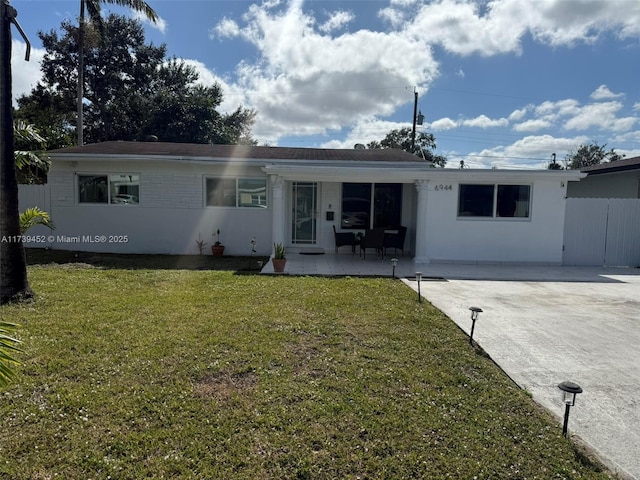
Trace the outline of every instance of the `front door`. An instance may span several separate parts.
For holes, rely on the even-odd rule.
[[[299,244],[312,245],[316,243],[317,227],[317,183],[313,182],[292,182],[292,238],[292,244]]]

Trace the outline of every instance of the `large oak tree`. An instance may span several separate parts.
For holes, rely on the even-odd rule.
[[[104,39],[104,32],[101,11],[101,4],[106,3],[128,7],[138,12],[140,12],[152,21],[156,22],[158,17],[155,11],[143,0],[80,0],[80,9],[78,35],[78,68],[76,97],[77,113],[77,145],[83,145],[84,141],[83,123],[84,97],[84,51],[86,22],[85,13],[88,15],[89,24],[97,26],[99,31]]]
[[[85,34],[84,136],[86,144],[110,140],[142,140],[149,135],[155,135],[162,141],[201,143],[250,143],[250,127],[255,117],[254,111],[240,107],[230,114],[217,112],[223,97],[219,83],[207,86],[198,83],[198,73],[194,68],[177,59],[166,59],[166,45],[146,44],[142,25],[137,21],[113,14],[103,20],[102,35],[88,23]],[[74,129],[78,55],[77,50],[78,28],[69,22],[62,22],[60,35],[56,30],[38,33],[46,51],[41,64],[43,79],[29,94],[18,99],[18,116],[37,126],[48,136],[50,129],[54,138],[64,137],[64,133]]]

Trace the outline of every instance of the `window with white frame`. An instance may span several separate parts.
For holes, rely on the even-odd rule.
[[[217,177],[206,179],[205,192],[207,206],[243,207],[254,208],[267,208],[267,182],[266,178],[261,179],[257,178],[228,178]]]
[[[95,204],[139,205],[140,183],[140,174],[124,173],[126,174],[107,174],[77,175],[78,197],[78,203]]]
[[[531,185],[485,184],[461,184],[459,188],[458,217],[508,218],[530,218]]]

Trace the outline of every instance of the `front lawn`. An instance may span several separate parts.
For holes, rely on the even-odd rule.
[[[446,317],[428,303],[417,303],[415,293],[398,281],[383,279],[272,277],[217,271],[99,269],[85,266],[31,266],[30,281],[38,296],[34,304],[1,306],[2,320],[22,323],[23,363],[13,384],[0,393],[0,478],[23,479],[129,479],[154,478],[233,479],[444,478],[591,479],[610,478],[591,464],[561,434],[561,425],[516,387],[490,360],[470,347],[464,334]]]

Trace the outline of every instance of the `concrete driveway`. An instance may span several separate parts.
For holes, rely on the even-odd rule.
[[[476,323],[474,338],[501,368],[517,383],[532,394],[534,400],[558,416],[560,430],[564,407],[557,384],[565,380],[579,384],[583,389],[570,413],[569,434],[577,436],[597,453],[605,464],[623,477],[640,479],[640,269],[626,269],[566,267],[428,265],[420,268],[425,276],[442,277],[448,281],[422,281],[421,292],[431,303],[445,313],[468,334],[471,326],[469,306],[478,306],[484,310]],[[407,284],[417,290],[416,282],[407,280]]]

